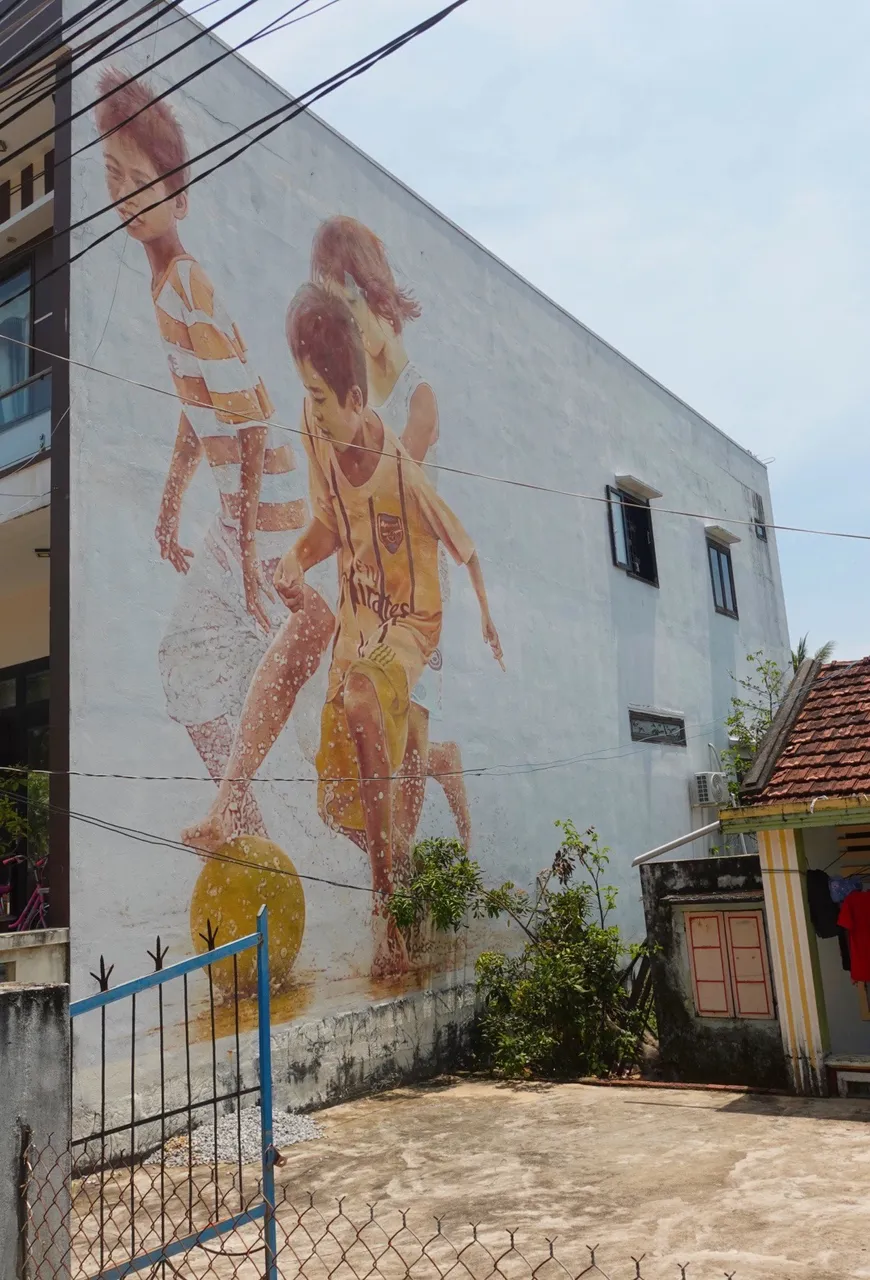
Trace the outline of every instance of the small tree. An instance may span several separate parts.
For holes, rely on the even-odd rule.
[[[623,943],[617,926],[607,923],[616,901],[616,888],[601,883],[609,858],[592,827],[582,837],[570,820],[556,822],[563,839],[550,864],[538,877],[532,895],[507,882],[497,889],[486,888],[480,867],[456,840],[426,840],[414,848],[411,883],[394,894],[389,907],[400,928],[407,931],[419,926],[427,915],[438,930],[459,929],[469,912],[474,918],[506,918],[519,928],[524,943],[517,955],[487,950],[476,961],[477,986],[485,1004],[480,1026],[482,1063],[508,1077],[604,1075],[637,1060],[644,1028],[644,1013],[632,1004],[626,984],[626,959],[634,960],[645,948]]]
[[[738,798],[741,781],[755,757],[781,703],[788,683],[786,674],[775,660],[767,658],[761,651],[746,655],[750,673],[740,679],[733,677],[741,691],[731,699],[731,710],[725,721],[731,745],[722,753],[723,765],[729,781],[729,788],[734,799]]]
[[[11,857],[22,847],[28,862],[32,867],[46,857],[48,846],[48,775],[41,772],[29,772],[23,768],[0,768],[0,859]]]

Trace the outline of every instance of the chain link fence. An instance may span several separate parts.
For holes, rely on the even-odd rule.
[[[193,1164],[183,1137],[170,1140],[163,1159],[96,1168],[63,1148],[25,1149],[22,1162],[19,1275],[25,1280],[88,1280],[126,1275],[129,1260],[154,1250],[162,1256],[139,1273],[150,1278],[205,1277],[214,1280],[262,1280],[267,1273],[263,1220],[243,1221],[246,1208],[262,1203],[262,1186],[255,1166]],[[300,1193],[279,1170],[275,1209],[278,1278],[291,1280],[581,1280],[747,1280],[717,1267],[690,1266],[686,1261],[592,1244],[582,1245],[533,1236],[527,1229],[511,1230],[427,1215],[424,1203],[403,1210],[386,1203],[363,1204],[319,1194]],[[219,1234],[215,1225],[230,1219],[239,1224]],[[189,1241],[182,1251],[173,1248],[182,1240]]]

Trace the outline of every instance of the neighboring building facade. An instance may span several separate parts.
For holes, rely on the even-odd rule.
[[[783,1090],[791,1086],[789,1063],[784,1052],[772,979],[760,859],[752,854],[648,863],[640,868],[656,1006],[658,1049],[657,1070],[669,1079]]]
[[[0,556],[9,569],[0,677],[16,681],[16,734],[27,721],[26,662],[50,663],[51,922],[70,928],[72,995],[87,992],[100,953],[116,965],[113,981],[136,975],[158,933],[175,960],[201,944],[206,918],[228,930],[247,927],[237,864],[198,860],[180,840],[214,851],[236,829],[280,846],[234,846],[238,860],[276,858],[279,871],[249,890],[268,894],[276,926],[276,1061],[296,1102],[323,1100],[422,1066],[444,1049],[444,1029],[469,1015],[473,952],[487,935],[408,956],[371,902],[418,837],[467,836],[489,879],[529,884],[554,851],[556,818],[595,826],[612,852],[620,924],[634,938],[645,932],[632,856],[693,826],[689,777],[712,768],[740,664],[749,651],[785,658],[787,634],[766,473],[760,462],[542,295],[316,118],[305,113],[185,191],[225,151],[195,159],[290,99],[235,55],[197,76],[217,52],[211,36],[158,63],[199,28],[187,18],[149,28],[149,37],[57,89],[58,132],[51,221],[1,264],[0,289],[24,297],[14,272],[40,277],[39,255],[52,254],[51,304],[29,291],[27,370],[52,369],[50,456],[32,459],[39,405],[1,431]],[[332,540],[292,610],[261,587],[315,516]],[[335,442],[347,423],[375,460],[355,465]],[[400,776],[386,798],[361,778]],[[32,376],[10,362],[8,397]],[[33,551],[51,545],[50,648],[46,561]],[[42,341],[43,309],[54,315],[51,340]],[[287,307],[313,275],[315,290]]]
[[[725,832],[757,831],[772,970],[784,1047],[792,1088],[801,1093],[870,1094],[870,899],[866,890],[870,875],[870,658],[855,662],[805,662],[797,674],[754,766],[744,781],[740,807],[720,814]]]

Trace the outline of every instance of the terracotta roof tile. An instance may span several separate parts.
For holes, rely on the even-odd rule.
[[[870,657],[855,663],[830,663],[821,668],[763,790],[753,798],[753,804],[808,800],[821,795],[855,795],[870,792]]]

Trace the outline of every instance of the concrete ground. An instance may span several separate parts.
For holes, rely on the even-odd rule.
[[[334,1198],[347,1197],[343,1212],[363,1222],[372,1202],[386,1219],[403,1209],[419,1235],[438,1216],[451,1236],[461,1238],[471,1222],[486,1224],[487,1239],[496,1240],[495,1228],[519,1228],[524,1254],[546,1256],[546,1238],[557,1237],[556,1254],[573,1277],[590,1261],[582,1246],[599,1244],[598,1261],[611,1280],[635,1275],[631,1257],[646,1256],[640,1270],[645,1280],[679,1278],[677,1263],[691,1263],[685,1280],[719,1280],[727,1272],[741,1280],[860,1280],[870,1273],[870,1102],[815,1100],[702,1091],[573,1085],[504,1085],[466,1079],[398,1090],[318,1113],[325,1137],[287,1150],[287,1164],[278,1171],[281,1194],[303,1208],[310,1190],[324,1216]]]

